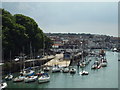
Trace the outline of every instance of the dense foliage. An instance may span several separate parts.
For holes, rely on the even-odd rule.
[[[31,18],[27,16],[25,16],[21,14],[17,14],[13,15],[7,11],[3,9],[1,9],[2,11],[2,45],[4,60],[9,60],[10,58],[10,51],[11,53],[11,58],[14,58],[15,55],[19,55],[20,53],[24,51],[25,54],[28,55],[30,54],[30,43],[32,47],[32,51],[38,52],[41,49],[43,49],[43,42],[45,42],[45,49],[50,48],[52,42],[51,41],[43,32],[38,26],[36,22]]]

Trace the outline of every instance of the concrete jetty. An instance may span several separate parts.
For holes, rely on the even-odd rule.
[[[40,61],[49,60],[55,58],[55,56],[51,55],[49,56],[44,56],[43,58],[37,59],[30,59],[25,61],[26,63],[29,62],[36,61]]]
[[[62,67],[69,66],[70,62],[70,60],[64,60],[63,58],[63,54],[57,54],[54,56],[56,57],[46,63],[43,65],[48,66],[60,65]]]

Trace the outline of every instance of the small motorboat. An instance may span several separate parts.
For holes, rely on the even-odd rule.
[[[50,71],[50,67],[44,67],[43,70],[47,72]]]
[[[87,75],[90,74],[86,71],[82,71],[81,70],[80,75]]]
[[[63,68],[62,72],[64,73],[68,73],[69,72],[69,68],[65,67],[66,68]]]
[[[38,79],[38,83],[45,83],[50,81],[50,75],[47,74],[49,73],[43,73]]]
[[[2,82],[1,84],[0,82],[0,90],[4,89],[8,86],[6,82]]]
[[[107,60],[105,59],[103,59],[100,64],[101,64],[101,67],[106,67],[107,65]]]
[[[71,68],[69,72],[72,74],[75,74],[76,73],[76,69],[75,68]]]
[[[97,67],[97,69],[100,69],[101,68],[101,64],[100,63]]]
[[[5,79],[6,80],[8,81],[13,79],[13,75],[11,74],[10,74],[6,76]]]
[[[26,83],[33,82],[37,80],[38,76],[28,76],[24,78],[24,80]]]
[[[59,72],[62,70],[58,67],[53,67],[52,69],[52,73]]]
[[[92,69],[97,69],[98,66],[95,64],[93,64],[91,68]]]
[[[80,62],[80,66],[81,68],[85,67],[85,64],[81,63]]]

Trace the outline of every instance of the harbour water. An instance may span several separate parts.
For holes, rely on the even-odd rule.
[[[7,89],[8,88],[118,88],[118,63],[119,61],[120,62],[119,60],[118,62],[118,53],[117,52],[113,52],[107,51],[106,54],[106,56],[108,63],[107,67],[102,68],[97,70],[91,70],[91,66],[93,63],[95,58],[93,57],[91,57],[91,61],[92,60],[89,65],[85,67],[85,70],[89,72],[89,75],[83,76],[82,77],[79,73],[81,70],[81,68],[76,66],[74,66],[77,70],[76,74],[72,75],[69,73],[63,73],[61,72],[57,73],[53,73],[49,72],[51,79],[50,77],[50,82],[41,84],[38,84],[38,82],[26,83],[24,82],[14,83],[11,81],[7,81],[8,85]],[[17,75],[16,73],[15,75]]]

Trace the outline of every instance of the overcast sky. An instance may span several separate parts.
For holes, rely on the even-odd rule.
[[[76,3],[72,2],[15,2],[3,2],[1,7],[9,11],[10,13],[15,14],[23,14],[33,18],[38,24],[41,29],[46,33],[50,32],[75,33],[85,33],[102,34],[116,36],[118,35],[118,3],[116,2],[77,2]]]

